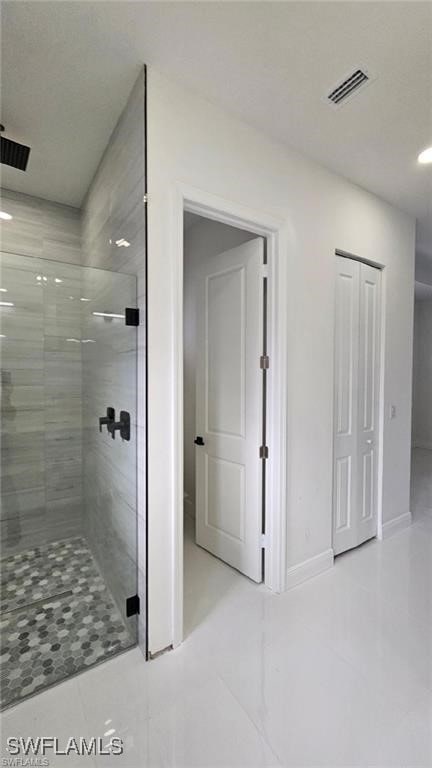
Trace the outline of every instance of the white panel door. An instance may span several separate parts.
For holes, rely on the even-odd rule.
[[[358,405],[358,468],[359,478],[357,503],[358,507],[357,524],[359,543],[375,536],[377,532],[378,468],[379,406],[380,335],[381,271],[361,262],[359,275],[360,315]]]
[[[217,256],[202,265],[198,281],[197,314],[197,338],[196,423],[197,427],[196,454],[196,540],[198,544],[257,582],[261,581],[261,534],[262,518],[260,445],[262,422],[262,373],[259,364],[263,341],[263,307],[262,288],[263,240],[258,238]]]
[[[333,520],[333,548],[336,555],[351,548],[376,535],[377,527],[377,483],[380,337],[380,270],[347,258],[337,257],[336,270],[335,368],[334,437]]]
[[[333,546],[335,554],[355,546],[357,542],[357,533],[356,516],[358,490],[357,486],[358,480],[357,474],[358,456],[357,434],[358,430],[357,395],[359,352],[359,263],[353,260],[337,257],[336,288],[335,352],[334,457],[333,500]]]

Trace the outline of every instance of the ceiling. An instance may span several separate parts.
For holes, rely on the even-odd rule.
[[[99,16],[106,3],[99,3],[98,9],[91,7],[85,10],[70,2],[47,3],[46,2],[2,2],[1,13],[1,120],[5,127],[5,136],[32,147],[26,173],[1,165],[1,183],[3,187],[57,202],[79,207],[98,166],[102,155],[140,69],[140,60],[124,41],[108,38],[99,25]]]
[[[27,174],[3,167],[2,182],[6,187],[79,206],[142,61],[151,64],[281,142],[296,149],[418,217],[418,251],[432,256],[432,166],[418,166],[417,152],[432,144],[432,2],[306,2],[115,2],[14,2],[3,2],[2,118],[11,136],[33,147]],[[377,79],[339,109],[333,109],[324,98],[334,85],[359,66],[366,67]]]

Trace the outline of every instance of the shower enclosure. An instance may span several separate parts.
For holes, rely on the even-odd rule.
[[[0,262],[1,437],[1,640],[2,708],[12,704],[136,644],[137,639],[137,333],[135,311],[137,300],[136,276],[11,253],[1,253]]]

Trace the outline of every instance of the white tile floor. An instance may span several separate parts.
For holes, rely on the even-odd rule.
[[[137,648],[14,708],[3,716],[3,735],[99,736],[111,729],[125,741],[125,756],[94,760],[52,759],[51,766],[83,764],[140,768],[165,766],[243,768],[278,766],[401,766],[432,767],[432,452],[418,452],[414,458],[413,526],[380,543],[374,541],[337,559],[334,569],[281,596],[272,596],[198,548],[188,539],[185,545],[187,638],[182,647],[145,665]]]

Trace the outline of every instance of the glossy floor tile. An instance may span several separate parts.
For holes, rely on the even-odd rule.
[[[181,647],[146,664],[136,648],[6,712],[2,734],[36,735],[52,731],[59,735],[102,736],[108,744],[112,734],[123,738],[124,754],[120,756],[52,760],[52,765],[130,766],[134,768],[175,768],[282,766],[409,768],[432,767],[432,524],[432,512],[424,510],[413,515],[413,526],[381,542],[373,541],[337,559],[333,569],[280,596],[270,594],[262,585],[255,585],[195,545],[189,520],[185,545],[185,641]]]

